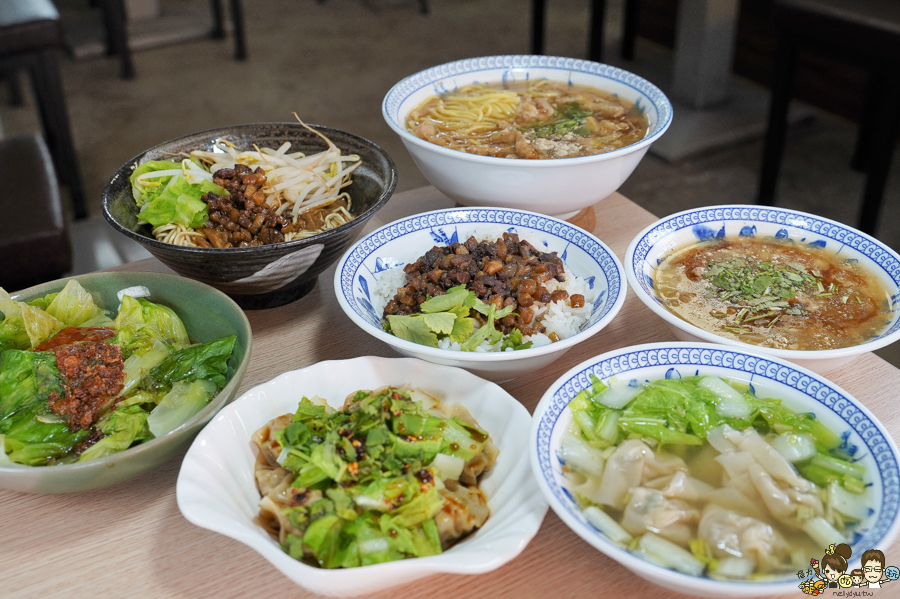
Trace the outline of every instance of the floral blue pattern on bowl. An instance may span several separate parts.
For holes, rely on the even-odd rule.
[[[571,83],[573,75],[586,74],[602,77],[608,81],[629,87],[648,98],[649,102],[639,99],[635,104],[641,111],[649,111],[648,116],[651,126],[644,141],[651,140],[662,134],[668,126],[672,118],[672,105],[659,88],[639,76],[613,66],[575,58],[535,55],[499,55],[465,59],[432,67],[402,80],[387,93],[382,106],[384,116],[395,128],[405,129],[403,118],[408,111],[428,96],[446,93],[473,82],[489,83],[499,80],[505,82],[553,76],[556,81],[564,77]],[[472,82],[471,75],[482,73],[484,78]],[[457,82],[456,77],[466,75],[465,81]],[[625,149],[609,152],[615,154]]]
[[[635,379],[642,381],[702,374],[710,374],[749,384],[758,395],[782,399],[785,405],[799,412],[812,412],[827,426],[840,435],[849,453],[866,467],[866,481],[873,508],[869,517],[856,528],[851,544],[854,556],[871,547],[887,547],[900,528],[900,473],[897,448],[887,431],[861,403],[825,378],[785,361],[722,346],[708,344],[667,342],[635,346],[612,351],[584,362],[567,372],[550,387],[535,410],[531,447],[533,468],[553,508],[568,525],[587,541],[629,567],[628,558],[639,560],[610,541],[587,521],[573,499],[563,487],[562,462],[557,454],[562,435],[572,420],[568,405],[580,391],[590,388],[592,374],[605,381],[614,375],[621,380]],[[770,586],[790,584],[796,587],[796,581],[753,582],[760,594],[777,592]],[[715,585],[740,585],[746,582],[727,582],[704,579],[702,584],[709,583],[703,594],[712,595]],[[698,578],[668,570],[666,575],[686,581],[692,578],[693,589],[699,591]],[[643,562],[652,570],[660,568]]]

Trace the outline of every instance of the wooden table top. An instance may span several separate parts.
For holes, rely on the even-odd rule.
[[[30,495],[0,490],[0,598],[93,598],[314,597],[291,582],[252,550],[238,542],[187,523],[176,506],[175,485],[181,459],[177,459],[142,477],[104,489],[63,495]],[[378,598],[591,597],[608,594],[636,599],[675,595],[640,578],[586,544],[550,511],[536,537],[519,557],[498,570],[475,577],[442,575],[373,595]],[[254,349],[250,365],[238,394],[285,371],[301,368],[322,360],[345,359],[366,355],[397,357],[390,348],[361,331],[340,310],[333,292],[334,266],[323,273],[314,291],[295,303],[275,309],[247,312],[254,333]],[[562,358],[542,370],[502,385],[531,411],[549,385],[571,367],[592,356],[624,346],[675,339],[668,327],[629,291],[622,311],[604,330],[568,351]],[[870,352],[830,374],[830,378],[867,406],[883,423],[894,439],[900,439],[900,420],[895,401],[900,384],[900,371]],[[657,218],[617,193],[595,206],[596,223],[594,231],[621,259],[632,237]],[[412,213],[452,206],[452,202],[433,188],[426,187],[396,195],[367,225],[367,231]],[[121,266],[121,270],[169,272],[162,264],[153,259]],[[891,565],[900,560],[900,541],[883,548]],[[784,597],[801,597],[799,589]]]

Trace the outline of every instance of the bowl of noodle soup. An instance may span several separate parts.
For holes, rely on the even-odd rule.
[[[119,232],[136,241],[167,266],[179,274],[208,284],[227,294],[245,309],[271,308],[297,300],[313,289],[320,273],[333,263],[354,240],[365,224],[391,197],[397,182],[396,168],[389,155],[372,142],[347,132],[316,125],[307,126],[300,123],[260,123],[231,126],[204,131],[167,141],[145,151],[125,163],[112,177],[102,192],[103,217]],[[281,235],[249,247],[210,247],[204,236],[188,229],[168,230],[168,226],[155,227],[144,220],[148,204],[139,206],[132,188],[132,175],[148,162],[181,160],[187,176],[206,177],[211,185],[214,175],[199,168],[186,157],[190,157],[218,169],[227,166],[230,152],[294,162],[323,153],[339,151],[344,160],[335,161],[334,173],[351,161],[352,172],[340,177],[341,215],[326,216],[326,222],[299,233]],[[301,217],[305,207],[282,200],[281,209],[289,221]],[[321,174],[313,173],[313,179],[322,179]],[[273,200],[265,196],[266,207]]]
[[[549,56],[507,55],[467,59],[432,67],[401,80],[386,94],[382,107],[383,118],[398,135],[426,178],[441,191],[464,206],[495,206],[530,210],[566,219],[610,195],[628,178],[651,144],[669,128],[673,108],[664,94],[653,84],[629,72],[611,66],[584,60]],[[546,112],[548,120],[522,124],[524,108]],[[628,129],[621,140],[604,143],[619,134],[601,135],[603,127]],[[615,102],[620,104],[611,115],[617,117],[606,124],[600,115]],[[628,119],[642,122],[636,130],[621,118],[623,111]],[[506,135],[510,147],[495,143]],[[431,136],[430,125],[438,126],[439,135]],[[495,152],[485,149],[496,144]],[[425,133],[420,127],[427,120]]]

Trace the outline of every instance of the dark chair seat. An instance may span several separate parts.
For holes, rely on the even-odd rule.
[[[897,135],[900,106],[900,3],[896,0],[776,0],[774,6],[777,43],[769,120],[764,147],[758,199],[759,203],[769,205],[774,203],[778,176],[785,143],[787,114],[791,96],[798,51],[803,48],[849,60],[867,69],[870,78],[853,165],[864,168],[867,176],[858,226],[863,232],[874,233]]]
[[[58,12],[51,1],[6,0],[0,3],[0,28],[0,55],[6,55],[50,47],[63,47],[63,41]]]
[[[76,219],[87,216],[77,159],[71,134],[59,72],[57,54],[63,43],[59,14],[51,0],[0,0],[0,72],[12,74],[21,69],[27,69],[31,75],[46,140],[53,157],[61,181],[68,186]]]
[[[72,251],[63,211],[54,168],[48,150],[41,137],[34,135],[0,140],[0,164],[4,164],[4,172],[15,174],[9,179],[15,181],[15,193],[0,193],[0,209],[5,225],[0,230],[0,285],[10,292],[60,277],[72,268]]]

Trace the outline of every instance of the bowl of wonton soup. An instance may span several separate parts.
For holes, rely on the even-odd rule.
[[[401,80],[386,94],[382,107],[382,114],[388,124],[399,136],[424,175],[439,190],[463,206],[495,206],[528,210],[567,219],[611,194],[628,178],[653,142],[666,131],[672,119],[672,106],[664,94],[653,84],[631,73],[615,67],[585,60],[550,56],[506,55],[467,59],[432,67]],[[509,85],[542,79],[596,89],[622,99],[646,116],[648,128],[642,139],[629,145],[603,153],[586,156],[532,159],[520,159],[479,155],[435,144],[420,137],[407,128],[409,114],[431,97],[451,94],[461,87],[477,83]]]
[[[638,555],[637,542],[642,533],[635,532],[633,541],[616,542],[608,534],[612,530],[585,515],[587,510],[602,508],[602,503],[583,511],[576,499],[575,458],[563,448],[563,440],[575,426],[571,404],[586,390],[589,394],[596,379],[610,385],[638,386],[649,381],[668,381],[696,376],[717,378],[737,386],[743,385],[758,398],[772,398],[795,413],[809,413],[841,441],[840,450],[865,470],[863,500],[868,510],[847,538],[830,541],[850,544],[855,561],[867,548],[889,546],[900,530],[900,476],[897,447],[887,431],[860,402],[824,378],[788,362],[729,347],[698,343],[666,342],[627,347],[589,359],[568,371],[547,390],[535,410],[529,446],[533,471],[554,512],[581,538],[637,575],[674,591],[705,597],[733,597],[766,596],[797,591],[797,570],[808,568],[810,558],[820,559],[825,548],[812,541],[795,557],[800,566],[788,572],[759,577],[751,580],[719,579],[701,574],[689,574],[652,562]],[[754,502],[766,523],[793,543],[797,540],[782,530],[786,526],[768,518],[765,500]],[[720,502],[707,493],[694,500],[700,510]],[[684,457],[688,465],[688,478],[699,475],[689,457]],[[640,487],[650,487],[647,469],[642,469]],[[659,446],[652,447],[653,459],[662,464],[664,456],[658,455]],[[601,460],[601,470],[616,459],[610,454]],[[612,484],[603,469],[601,491]],[[702,519],[690,538],[702,538]],[[638,488],[628,488],[628,502],[638,495]],[[719,489],[731,484],[723,475]],[[617,448],[636,439],[620,440]],[[806,555],[812,546],[819,548],[815,554]],[[662,536],[667,531],[656,529]]]
[[[670,215],[650,225],[634,237],[626,252],[624,267],[630,287],[647,307],[666,322],[680,340],[719,343],[787,360],[820,374],[824,374],[854,359],[863,353],[876,350],[900,339],[900,313],[897,309],[900,298],[900,256],[884,243],[841,223],[799,211],[750,205],[724,205],[697,208]],[[882,325],[873,334],[845,347],[814,349],[795,349],[750,343],[703,328],[674,313],[660,297],[659,279],[670,258],[689,248],[716,244],[722,241],[741,243],[749,241],[780,245],[792,251],[802,250],[854,269],[873,279],[879,288]],[[856,293],[852,289],[835,293],[835,298],[853,305]],[[770,331],[778,331],[781,325],[777,324]],[[732,317],[722,319],[731,323]]]

